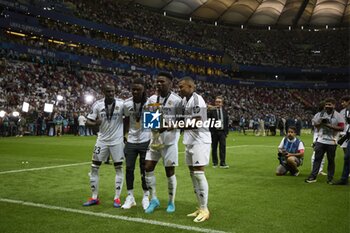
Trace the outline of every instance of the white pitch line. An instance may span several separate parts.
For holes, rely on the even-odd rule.
[[[115,215],[108,214],[82,210],[63,207],[49,205],[23,201],[10,199],[0,198],[0,201],[3,202],[7,203],[18,204],[26,206],[35,207],[46,209],[63,211],[66,212],[82,214],[91,216],[95,216],[104,218],[108,218],[122,220],[132,222],[142,223],[160,226],[190,231],[209,233],[227,233],[224,231],[222,231],[211,229],[195,227],[183,225],[164,222],[139,218],[135,218],[131,217]]]
[[[21,172],[34,171],[50,169],[66,167],[75,166],[83,165],[92,163],[90,162],[85,162],[81,163],[69,164],[53,166],[44,167],[32,168],[26,169],[14,170],[4,171],[0,172],[0,176],[2,174],[17,173]]]

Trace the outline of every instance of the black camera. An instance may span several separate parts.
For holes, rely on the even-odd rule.
[[[330,122],[331,121],[327,118],[323,118],[322,120],[321,118],[321,123],[324,124],[329,124]]]
[[[280,157],[284,157],[289,153],[284,149],[282,149],[279,153],[278,151],[278,156]]]

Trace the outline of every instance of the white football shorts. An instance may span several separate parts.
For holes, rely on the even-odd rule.
[[[185,154],[186,164],[189,166],[207,166],[209,163],[210,154],[211,144],[209,143],[205,143],[207,144],[199,144],[185,145]]]
[[[164,167],[171,167],[178,166],[178,147],[177,142],[176,144],[168,145],[164,145],[164,148],[159,150],[155,150],[151,149],[151,148],[147,151],[145,160],[158,161],[163,157],[163,163]]]
[[[115,145],[107,145],[101,142],[96,142],[94,149],[93,154],[92,160],[96,161],[100,161],[102,162],[106,161],[109,155],[111,155],[112,159],[115,163],[123,162],[124,160],[124,143],[120,143]]]

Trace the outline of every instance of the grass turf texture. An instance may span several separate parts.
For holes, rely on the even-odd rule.
[[[162,206],[152,214],[144,214],[141,204],[142,194],[138,166],[136,166],[134,190],[137,206],[129,210],[116,209],[112,207],[114,194],[114,168],[110,165],[103,165],[100,169],[100,205],[91,207],[81,207],[90,195],[88,172],[91,168],[89,164],[43,170],[1,174],[4,171],[53,166],[89,162],[96,138],[67,136],[59,137],[44,137],[0,138],[0,177],[1,183],[0,198],[23,201],[107,214],[152,220],[194,227],[230,232],[244,233],[253,232],[290,232],[341,233],[349,232],[350,207],[349,202],[349,186],[333,186],[326,184],[326,176],[318,176],[317,183],[307,184],[303,182],[310,172],[311,143],[312,135],[305,135],[301,137],[306,147],[304,165],[300,168],[301,174],[297,177],[288,176],[278,178],[274,173],[278,162],[276,153],[281,137],[257,137],[249,135],[245,136],[232,132],[227,139],[227,162],[229,169],[206,167],[206,174],[209,184],[209,208],[211,212],[211,220],[198,224],[194,223],[186,214],[193,212],[197,206],[188,170],[184,163],[184,147],[180,138],[179,166],[176,170],[178,185],[176,197],[176,212],[170,215],[165,212],[167,201],[167,183],[162,162],[156,166],[157,193]],[[114,231],[123,232],[187,232],[184,230],[160,226],[65,212],[0,201],[0,232],[110,232]],[[337,148],[335,180],[340,177],[343,164],[343,150]],[[126,196],[125,180],[121,199],[123,203]]]

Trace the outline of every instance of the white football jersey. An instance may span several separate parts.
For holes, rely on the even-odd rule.
[[[159,100],[157,95],[152,95],[148,100],[146,104],[146,106],[149,104],[153,104],[158,102],[163,105],[162,106],[162,111],[165,115],[169,116],[173,116],[172,119],[175,120],[178,112],[177,112],[181,107],[181,97],[179,96],[175,93],[171,92],[170,95],[164,98],[160,96],[159,95]],[[169,131],[165,131],[159,135],[164,145],[171,145],[177,143],[180,135],[180,131],[177,129]],[[170,120],[170,118],[167,119]]]
[[[128,142],[133,143],[143,143],[149,141],[151,138],[151,131],[147,129],[143,129],[142,125],[143,119],[143,106],[141,106],[141,103],[135,103],[133,102],[133,98],[132,97],[128,99],[127,99],[124,104],[124,115],[130,118],[129,123]],[[137,120],[138,116],[140,118],[138,123]]]
[[[105,100],[104,98],[95,102],[92,107],[92,111],[88,114],[87,118],[94,121],[101,118],[101,124],[99,127],[99,129],[97,141],[104,143],[108,145],[115,145],[123,142],[123,121],[124,101],[115,97],[115,106],[112,112],[112,108],[113,104],[106,106],[105,104]],[[110,113],[113,112],[113,114]]]
[[[185,121],[187,120],[185,119],[191,119],[195,117],[200,117],[202,121],[206,121],[207,119],[207,106],[203,98],[198,94],[194,92],[188,101],[184,98],[183,97],[182,104],[182,105],[184,109]],[[211,143],[211,134],[208,127],[203,127],[201,128],[188,130],[184,130],[183,144],[187,145],[207,143]]]

